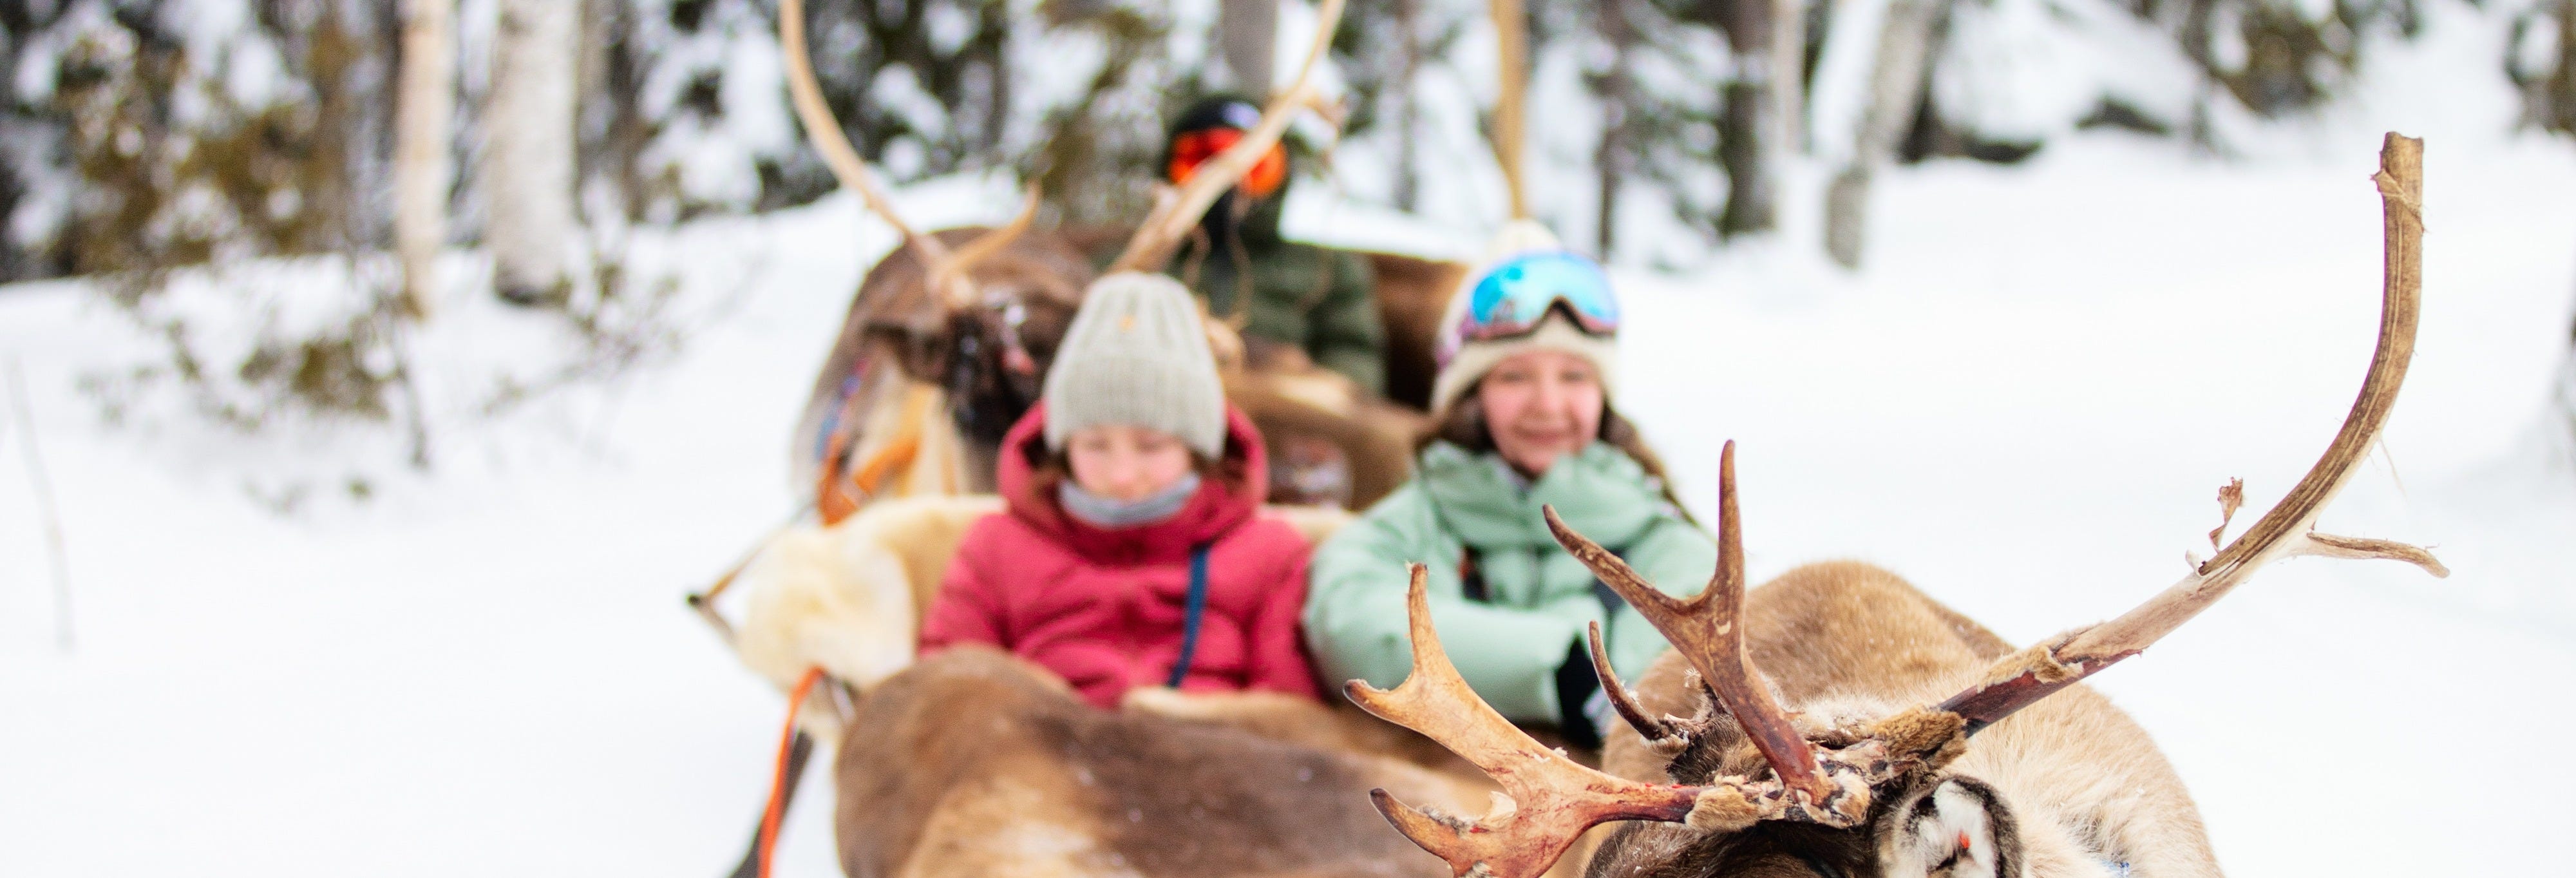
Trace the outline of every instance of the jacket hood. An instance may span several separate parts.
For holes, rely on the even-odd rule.
[[[1040,476],[1039,467],[1049,456],[1044,438],[1046,406],[1036,405],[1006,434],[997,463],[997,490],[1004,498],[1009,514],[1087,558],[1100,562],[1123,564],[1186,557],[1194,547],[1208,543],[1253,517],[1266,498],[1267,480],[1266,455],[1256,430],[1246,414],[1229,403],[1226,407],[1226,436],[1217,476],[1203,479],[1199,491],[1170,519],[1132,528],[1106,529],[1066,515],[1057,497],[1055,479]]]
[[[1442,525],[1472,544],[1491,547],[1556,545],[1544,522],[1541,507],[1552,505],[1566,525],[1602,545],[1616,548],[1636,539],[1661,518],[1674,513],[1662,494],[1662,485],[1631,457],[1605,442],[1595,441],[1576,453],[1562,457],[1537,480],[1525,481],[1496,455],[1473,453],[1443,440],[1424,449],[1417,478]]]

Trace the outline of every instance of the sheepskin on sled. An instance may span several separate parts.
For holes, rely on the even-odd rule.
[[[746,593],[746,614],[735,635],[742,662],[785,692],[814,665],[863,692],[913,662],[921,614],[931,605],[947,565],[968,529],[979,517],[1002,511],[1002,499],[992,495],[930,495],[879,500],[835,526],[798,526],[783,531],[762,548],[740,574],[734,587]],[[1273,506],[1263,510],[1293,525],[1314,546],[1351,519],[1350,513],[1334,508]],[[799,722],[826,747],[838,743],[838,721],[831,710],[806,710]]]

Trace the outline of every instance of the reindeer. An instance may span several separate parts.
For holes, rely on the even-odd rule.
[[[1461,803],[1492,791],[1473,771],[1442,771],[1415,763],[1455,761],[1422,754],[1429,742],[1375,719],[1286,696],[1257,693],[1210,697],[1141,689],[1116,713],[1091,709],[1048,672],[996,651],[961,647],[907,666],[886,647],[910,643],[909,611],[921,598],[878,585],[844,606],[841,592],[757,595],[744,658],[770,654],[752,645],[780,646],[779,659],[814,661],[795,601],[806,597],[842,616],[869,621],[848,670],[835,666],[826,704],[849,698],[848,712],[828,725],[838,735],[836,837],[850,876],[1129,875],[1431,876],[1440,868],[1365,808],[1363,791],[1386,787],[1433,802]],[[1212,202],[1284,131],[1290,112],[1314,99],[1309,75],[1342,8],[1342,0],[1324,0],[1317,43],[1291,89],[1276,98],[1246,137],[1160,201],[1110,271],[1153,270]],[[871,277],[925,301],[956,284],[962,270],[914,245],[913,268],[880,267]],[[941,541],[945,529],[897,529],[906,549]],[[880,580],[928,584],[938,577],[926,566]],[[877,512],[904,512],[890,503],[852,520],[852,528],[878,523]],[[919,559],[908,555],[874,566],[897,569]],[[796,21],[798,0],[785,0],[781,16]],[[760,608],[775,604],[776,624],[763,623]],[[810,554],[831,555],[829,547],[807,545]]]
[[[1455,805],[1482,799],[1492,789],[1475,778],[1426,770],[1408,762],[1309,737],[1294,741],[1244,730],[1234,723],[1173,719],[1138,707],[1111,713],[1091,708],[1045,671],[995,650],[968,646],[929,657],[881,683],[856,706],[851,735],[839,752],[836,833],[844,872],[851,878],[983,878],[987,876],[1438,876],[1441,863],[1415,849],[1363,804],[1371,788],[1398,790],[1407,797]],[[1276,715],[1294,715],[1298,707],[1261,705]],[[1331,727],[1328,720],[1299,724],[1307,731]],[[1301,701],[1315,715],[1326,709]]]
[[[791,479],[809,491],[825,523],[837,522],[873,496],[990,490],[991,456],[1011,422],[1036,399],[1040,378],[1094,273],[1083,253],[1060,235],[1030,230],[1039,201],[1032,189],[1018,217],[1001,228],[965,227],[924,234],[903,221],[840,127],[824,99],[807,51],[803,0],[782,0],[779,35],[793,104],[813,143],[841,184],[859,195],[864,207],[898,231],[905,244],[867,272],[796,428]]]
[[[2385,421],[2412,354],[2420,281],[2420,141],[2388,135],[2377,180],[2384,201],[2386,250],[2380,339],[2361,392],[2332,445],[2278,505],[2172,587],[2112,621],[2074,629],[2018,650],[1884,570],[1851,562],[1800,567],[1746,595],[1731,442],[1720,456],[1719,566],[1705,591],[1687,600],[1665,596],[1605,550],[1546,515],[1555,537],[1666,635],[1674,646],[1631,693],[1612,673],[1593,629],[1593,663],[1626,726],[1610,746],[1604,774],[1533,742],[1476,697],[1449,662],[1431,626],[1423,569],[1414,568],[1409,599],[1414,670],[1394,691],[1352,681],[1347,693],[1370,712],[1428,735],[1486,771],[1509,793],[1478,820],[1406,805],[1393,790],[1372,791],[1372,800],[1394,826],[1463,875],[1522,878],[1545,871],[1590,827],[1622,820],[1593,853],[1588,874],[1600,878],[1712,878],[1716,876],[2218,876],[2219,871],[2188,793],[2143,728],[2078,682],[2147,647],[2221,598],[2271,560],[2308,555],[2402,560],[2447,576],[2432,555],[2410,545],[2314,532],[2318,513],[2352,475]],[[2226,518],[2242,498],[2238,482],[2220,495]]]
[[[812,141],[838,179],[906,241],[867,272],[811,393],[791,442],[791,482],[811,494],[825,523],[836,522],[876,496],[989,492],[994,455],[1007,428],[1034,403],[1063,332],[1094,273],[1084,252],[1099,230],[1031,230],[1038,200],[1033,190],[1019,216],[1001,228],[968,227],[923,234],[901,220],[824,102],[805,44],[802,0],[782,0],[780,11],[782,50],[795,107]],[[1361,505],[1393,490],[1410,470],[1410,445],[1421,420],[1402,406],[1368,396],[1319,368],[1247,363],[1232,326],[1211,322],[1229,395],[1271,438],[1297,433],[1330,442],[1349,463],[1350,500]],[[1417,405],[1428,395],[1432,329],[1461,266],[1375,253],[1383,317],[1395,338],[1390,372]],[[1109,270],[1159,271],[1199,218],[1285,130],[1284,114],[1235,158],[1219,157],[1177,190],[1166,190]],[[1310,76],[1332,29],[1326,27],[1289,91],[1298,106],[1321,106]]]

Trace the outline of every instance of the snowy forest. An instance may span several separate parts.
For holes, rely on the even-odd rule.
[[[172,347],[166,364],[217,417],[249,425],[271,409],[383,419],[401,416],[399,320],[427,320],[458,283],[567,312],[586,346],[565,372],[603,372],[671,343],[646,279],[623,272],[633,237],[707,217],[766,213],[811,203],[836,187],[785,101],[775,2],[240,2],[64,0],[0,8],[10,96],[0,117],[0,282],[89,275]],[[2167,144],[2174,154],[2217,163],[2348,100],[2372,52],[2404,52],[2427,27],[2421,2],[1729,2],[1527,3],[1526,89],[1547,123],[1498,141],[1499,55],[1485,4],[1426,0],[1358,0],[1332,36],[1329,69],[1340,126],[1303,125],[1295,142],[1337,202],[1370,205],[1451,229],[1489,228],[1503,214],[1494,143],[1528,151],[1534,215],[1606,259],[1670,269],[1721,261],[1731,240],[1785,236],[1848,267],[1862,261],[1870,179],[1883,168],[1954,160],[2014,167],[2075,133],[2109,129]],[[1150,204],[1159,120],[1212,90],[1267,91],[1277,54],[1315,25],[1258,3],[929,2],[815,3],[810,24],[825,99],[864,158],[898,185],[965,175],[1034,181],[1055,225],[1132,223]],[[179,271],[327,254],[346,258],[353,294],[244,351],[203,351],[188,319],[156,301]],[[2471,6],[2496,34],[2480,77],[2519,99],[2506,129],[2576,138],[2576,23],[2568,3],[2518,0]],[[442,279],[433,256],[451,248],[489,258]],[[97,381],[112,410],[140,391],[131,375]],[[1812,193],[1787,179],[1810,170],[1830,180]],[[508,378],[495,406],[524,391]]]
[[[2329,557],[2290,561],[2092,686],[2137,718],[2189,788],[2232,875],[2544,873],[2566,860],[2548,841],[2576,807],[2542,793],[2482,807],[2385,784],[2394,753],[2456,763],[2458,738],[2576,722],[2576,302],[2576,0],[0,0],[0,875],[727,874],[751,833],[774,841],[776,876],[855,875],[827,752],[768,831],[786,681],[736,639],[789,535],[819,531],[814,420],[855,414],[843,327],[872,269],[923,252],[914,231],[1006,226],[1034,192],[1034,228],[1113,245],[1169,208],[1167,123],[1209,94],[1286,95],[1312,44],[1314,100],[1286,123],[1285,237],[1398,265],[1473,267],[1510,220],[1527,217],[1606,269],[1625,311],[1616,406],[1660,455],[1663,497],[1705,526],[1737,490],[1720,443],[1742,442],[1744,552],[1754,583],[1831,558],[1881,564],[2016,645],[2132,608],[2292,489],[2346,416],[2382,315],[2381,133],[2423,137],[2423,324],[2406,390],[2323,525],[2428,547],[2452,574]],[[858,191],[795,102],[797,24],[824,107],[890,204]],[[2504,759],[2488,777],[2512,790],[2576,784],[2564,761]],[[1376,405],[1429,435],[1399,375]]]

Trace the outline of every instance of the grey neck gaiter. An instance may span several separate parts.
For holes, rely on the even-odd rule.
[[[1067,514],[1090,525],[1106,529],[1130,528],[1158,523],[1176,515],[1198,491],[1202,480],[1198,473],[1190,472],[1162,491],[1132,502],[1103,497],[1083,489],[1069,478],[1059,484],[1059,501]]]

